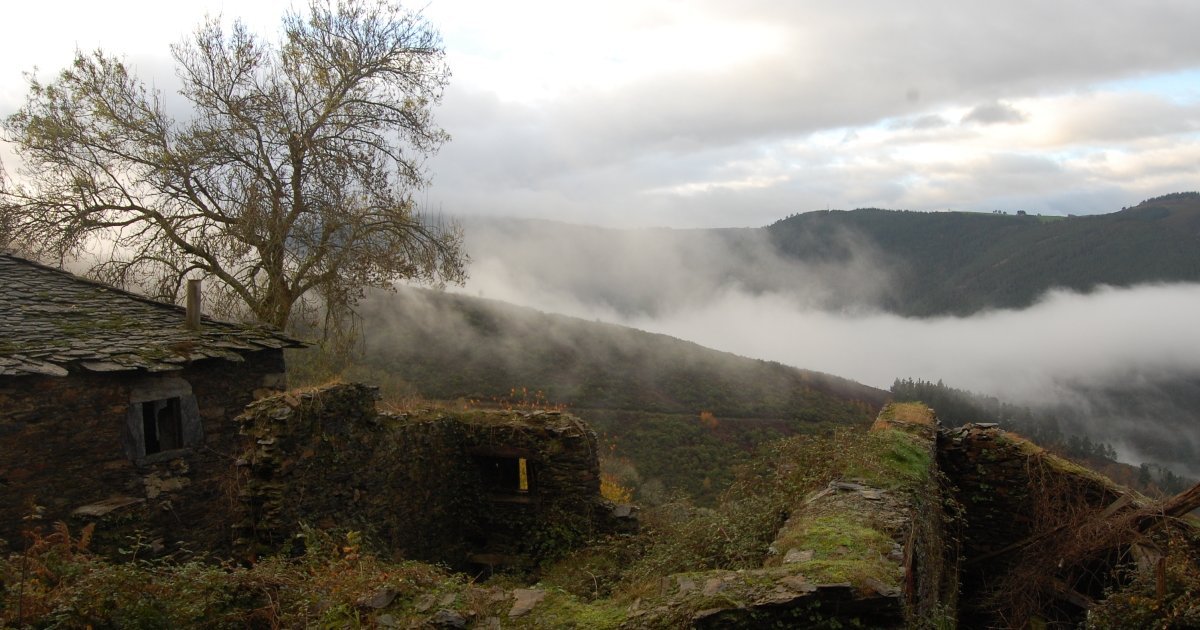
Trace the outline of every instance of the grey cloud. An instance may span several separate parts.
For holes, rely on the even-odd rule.
[[[913,130],[918,131],[940,129],[949,126],[950,122],[940,115],[936,114],[928,114],[919,116],[894,120],[889,123],[888,128],[895,130]]]
[[[1006,3],[977,7],[916,4],[891,12],[878,7],[866,15],[841,3],[827,6],[764,4],[751,7],[725,8],[730,20],[751,18],[788,28],[792,48],[774,57],[723,72],[657,77],[612,93],[581,94],[567,106],[598,131],[624,142],[632,139],[658,144],[669,138],[699,138],[709,143],[785,134],[801,134],[828,127],[868,124],[885,117],[919,112],[935,106],[1036,94],[1046,90],[1062,90],[1104,79],[1155,70],[1172,70],[1200,63],[1200,44],[1183,24],[1200,22],[1200,8],[1176,4],[1148,18],[1144,8],[1115,3],[1085,11],[1059,3]],[[904,96],[915,88],[923,95],[918,106]],[[1150,48],[1143,43],[1148,40],[1160,43]]]
[[[760,225],[791,211],[865,204],[919,208],[994,208],[1014,194],[1014,185],[1033,185],[1028,194],[1097,195],[1110,184],[1074,171],[1015,174],[979,155],[964,161],[985,168],[974,172],[957,163],[913,175],[883,153],[840,155],[834,150],[792,162],[790,176],[765,189],[731,191],[715,189],[690,196],[646,195],[646,191],[696,181],[714,181],[728,164],[751,159],[765,147],[806,143],[810,134],[835,128],[846,132],[888,119],[894,131],[908,125],[913,134],[898,134],[881,151],[900,150],[906,142],[954,142],[965,138],[935,111],[940,108],[982,103],[965,120],[979,123],[1021,120],[1009,99],[1083,90],[1096,81],[1200,65],[1200,43],[1184,25],[1200,22],[1200,5],[1177,4],[1152,12],[1122,3],[1103,3],[1087,10],[1061,3],[1017,2],[969,8],[917,3],[892,11],[892,5],[798,4],[759,2],[735,10],[720,2],[707,5],[711,16],[732,21],[753,20],[783,28],[787,48],[770,57],[712,72],[687,72],[652,77],[616,88],[583,88],[535,106],[502,102],[463,85],[450,90],[441,117],[455,138],[431,164],[436,180],[431,196],[448,211],[547,217],[615,224]],[[1071,122],[1062,135],[1071,142],[1185,131],[1195,126],[1196,113],[1183,107],[1142,110],[1133,103],[1115,103]],[[1086,211],[1111,211],[1128,201],[1092,208]]]
[[[962,119],[962,123],[975,123],[987,125],[992,124],[1010,124],[1028,121],[1029,115],[1008,104],[997,102],[975,106]]]
[[[849,232],[838,236],[836,245],[852,253],[849,262],[808,265],[777,255],[765,231],[738,229],[714,230],[684,230],[664,229],[618,230],[574,226],[555,222],[476,219],[466,219],[467,248],[472,258],[471,278],[464,291],[585,318],[598,313],[610,319],[658,318],[681,310],[702,309],[713,296],[732,290],[755,295],[781,293],[805,307],[842,311],[869,308],[883,299],[891,285],[888,269],[874,250]]]

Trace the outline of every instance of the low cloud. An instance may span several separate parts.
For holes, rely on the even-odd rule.
[[[1127,458],[1173,464],[1179,472],[1200,473],[1191,463],[1200,453],[1200,430],[1195,409],[1181,408],[1163,391],[1200,376],[1200,330],[1193,321],[1200,310],[1200,284],[1176,284],[1100,289],[1084,294],[1053,290],[1028,309],[986,311],[968,317],[906,318],[877,309],[892,277],[888,262],[849,236],[840,237],[855,261],[837,270],[761,253],[768,248],[753,231],[694,232],[682,230],[628,231],[575,228],[550,223],[516,222],[503,229],[474,229],[468,233],[475,262],[466,292],[544,310],[626,325],[689,340],[715,349],[834,374],[886,389],[895,378],[920,378],[999,397],[1013,403],[1045,407],[1064,405],[1090,420],[1088,426],[1072,427],[1115,445]]]
[[[995,124],[1013,124],[1028,121],[1029,115],[1008,104],[997,102],[977,106],[970,110],[962,119],[962,123],[974,123],[986,125]]]
[[[807,265],[776,253],[767,231],[755,229],[691,230],[658,229],[624,230],[576,226],[543,221],[476,219],[466,220],[467,248],[472,257],[471,278],[464,292],[573,316],[604,319],[619,323],[654,321],[684,313],[708,312],[717,298],[730,292],[748,296],[786,295],[796,306],[807,310],[847,312],[871,308],[888,297],[891,275],[881,254],[859,237],[848,232],[833,235],[826,247],[846,255],[846,261]]]
[[[889,129],[896,130],[907,130],[920,131],[937,129],[941,129],[949,126],[950,122],[946,118],[939,114],[927,114],[919,116],[893,121],[888,126]]]

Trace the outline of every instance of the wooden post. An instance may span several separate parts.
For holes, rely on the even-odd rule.
[[[191,330],[199,330],[201,319],[201,279],[189,279],[187,282],[186,316],[185,327]]]
[[[1156,591],[1157,601],[1160,607],[1163,603],[1166,595],[1166,557],[1164,556],[1159,558],[1155,565]]]

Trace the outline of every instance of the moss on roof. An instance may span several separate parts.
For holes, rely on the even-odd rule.
[[[160,302],[73,275],[68,272],[6,254],[0,256],[0,376],[35,374],[62,376],[81,371],[104,372],[137,370],[166,371],[179,369],[187,362],[210,358],[241,362],[245,353],[303,345],[299,341],[265,327],[230,323],[204,318],[200,330],[188,330],[184,325],[185,308]]]

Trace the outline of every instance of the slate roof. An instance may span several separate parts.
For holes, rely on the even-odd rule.
[[[199,331],[185,329],[185,308],[159,302],[8,254],[0,253],[0,376],[35,374],[59,376],[82,372],[106,372],[138,370],[156,372],[181,369],[189,361],[212,358],[241,362],[245,353],[305,345],[269,328],[227,323],[204,317]]]

